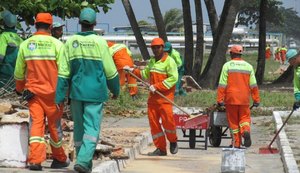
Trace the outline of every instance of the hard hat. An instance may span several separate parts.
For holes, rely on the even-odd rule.
[[[16,26],[17,22],[17,20],[16,15],[12,14],[10,11],[6,10],[2,12],[2,16],[4,23],[6,26],[11,28]]]
[[[172,50],[172,46],[170,42],[165,42],[165,44],[164,51],[168,52]]]
[[[230,53],[241,54],[242,54],[243,50],[243,47],[240,45],[233,45],[230,49]]]
[[[96,13],[93,9],[89,8],[85,8],[81,11],[80,15],[79,20],[81,23],[90,24],[95,24],[96,22]]]
[[[151,46],[164,46],[164,41],[160,38],[154,38],[151,43]]]
[[[108,47],[110,47],[114,45],[115,43],[116,42],[108,41],[107,40]]]
[[[36,17],[35,25],[37,23],[43,23],[47,24],[52,25],[53,21],[52,15],[49,13],[38,13]]]
[[[295,58],[298,53],[296,49],[289,49],[286,54],[287,61],[290,61],[291,59]]]
[[[59,22],[53,22],[52,28],[57,28],[65,26],[65,25]]]

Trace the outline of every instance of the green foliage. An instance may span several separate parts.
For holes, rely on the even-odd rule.
[[[114,0],[87,0],[82,2],[81,0],[1,0],[0,7],[0,11],[6,9],[10,11],[18,16],[18,21],[25,21],[27,25],[34,25],[34,17],[37,13],[42,12],[48,12],[63,19],[67,18],[78,17],[82,8],[86,7],[90,7],[94,9],[98,12],[101,12],[97,7],[101,7],[103,12],[105,13],[111,8],[107,5],[114,3]]]
[[[166,29],[166,32],[179,32],[180,30],[183,26],[183,17],[182,10],[174,8],[169,10],[164,14],[164,21]]]
[[[251,1],[247,1],[242,7],[238,15],[238,22],[236,23],[237,27],[239,25],[243,25],[248,26],[251,28],[259,23],[259,12],[260,0],[253,0]],[[267,0],[267,9],[266,18],[267,22],[277,24],[282,24],[284,21],[282,11],[278,9],[282,4],[282,2],[277,0]]]

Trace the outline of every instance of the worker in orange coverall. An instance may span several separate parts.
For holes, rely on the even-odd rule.
[[[281,64],[285,64],[286,62],[286,56],[287,48],[285,46],[284,44],[284,46],[280,48],[280,53],[281,57],[280,55],[281,59],[280,58],[281,62],[280,60]]]
[[[155,92],[158,91],[171,100],[174,100],[175,88],[176,83],[178,79],[177,65],[173,58],[164,52],[164,41],[160,38],[154,38],[151,43],[151,48],[155,57],[151,57],[149,62],[144,70],[134,69],[127,66],[124,67],[124,70],[131,71],[139,77],[150,80],[150,86],[149,88],[150,92],[148,100],[148,117],[152,136],[154,144],[158,148],[154,151],[147,154],[150,156],[167,156],[166,141],[166,136],[170,144],[170,152],[175,155],[178,151],[177,139],[175,122],[173,116],[172,104]],[[162,123],[160,123],[160,118]],[[163,130],[161,126],[165,129]]]
[[[30,116],[30,129],[28,163],[29,163],[28,168],[31,170],[42,170],[41,163],[46,160],[46,145],[44,137],[45,131],[45,122],[47,117],[48,123],[48,128],[50,132],[50,144],[52,152],[53,161],[50,168],[61,168],[69,166],[70,162],[66,155],[62,146],[62,142],[61,119],[63,107],[57,107],[54,101],[57,82],[58,71],[57,62],[57,58],[60,50],[63,46],[62,42],[51,36],[51,27],[53,20],[51,14],[47,13],[37,13],[35,24],[37,31],[34,35],[22,43],[19,50],[14,73],[14,77],[16,81],[16,91],[20,93],[23,92],[23,98],[28,101]]]
[[[280,51],[280,47],[278,47],[275,51],[275,55],[274,59],[275,61],[279,61],[279,63],[281,58]]]
[[[265,52],[265,56],[266,60],[269,60],[271,58],[272,54],[271,50],[270,45],[267,45]]]
[[[132,68],[133,68],[134,64],[132,59],[130,50],[129,50],[125,44],[121,44],[109,41],[107,42],[109,47],[110,53],[113,59],[117,69],[119,75],[120,85],[122,87],[126,86],[125,85],[125,80],[127,81],[130,95],[134,101],[137,97],[137,91],[138,93],[137,83],[136,79],[127,73],[124,72],[123,67],[127,65],[128,66]]]
[[[260,100],[258,87],[256,81],[255,74],[252,66],[241,58],[243,50],[242,46],[238,45],[233,45],[230,50],[231,60],[223,65],[219,82],[217,93],[217,104],[220,106],[225,106],[226,110],[226,114],[229,126],[233,135],[234,146],[237,148],[240,148],[243,136],[244,140],[243,146],[249,147],[251,146],[250,125],[251,121],[249,104],[250,106],[250,95],[252,96],[253,102],[253,106],[258,107]]]

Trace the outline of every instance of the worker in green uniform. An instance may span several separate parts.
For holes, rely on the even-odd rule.
[[[102,110],[105,102],[109,96],[108,89],[112,94],[112,98],[114,99],[118,97],[120,92],[120,86],[118,73],[115,65],[108,48],[107,41],[93,31],[94,27],[96,24],[96,12],[90,8],[85,8],[80,12],[79,22],[81,25],[81,32],[74,35],[67,40],[64,47],[59,56],[58,71],[58,81],[56,95],[56,104],[62,104],[68,89],[71,102],[70,108],[74,124],[74,143],[76,151],[76,162],[74,166],[75,171],[82,173],[88,173],[92,171],[92,166],[93,155],[97,145],[100,132],[103,115]]]
[[[16,31],[15,27],[17,23],[17,19],[16,16],[9,11],[6,10],[2,12],[2,16],[4,24],[4,31],[0,36],[0,87],[3,87],[11,78],[14,82],[13,78],[15,65],[19,47],[22,41],[23,41],[21,37],[17,34],[17,29]],[[15,88],[13,85],[12,87],[7,88],[5,89],[11,90]]]
[[[175,61],[177,65],[178,76],[178,80],[176,84],[175,96],[182,95],[186,95],[186,93],[184,89],[182,87],[182,80],[181,80],[184,74],[184,59],[177,50],[173,49],[171,44],[170,42],[166,42],[165,44],[164,51],[168,53]]]

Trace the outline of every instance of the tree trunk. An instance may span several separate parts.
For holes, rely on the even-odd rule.
[[[136,19],[135,15],[132,9],[132,7],[130,3],[130,0],[122,0],[123,5],[130,23],[132,29],[136,39],[143,58],[145,60],[149,59],[150,57],[148,50],[140,30],[137,22]]]
[[[220,73],[223,65],[226,61],[226,51],[228,50],[228,46],[232,33],[235,21],[236,16],[240,8],[240,4],[241,4],[245,1],[243,0],[225,0],[225,1],[223,9],[220,20],[218,25],[216,37],[214,38],[210,56],[203,72],[201,75],[200,84],[201,87],[206,88],[215,88],[217,85]]]
[[[182,0],[183,14],[184,25],[185,41],[185,62],[186,62],[185,64],[186,74],[191,75],[192,75],[193,63],[193,38],[192,23],[190,5],[190,1],[188,0]],[[194,75],[193,77],[195,77]]]
[[[165,26],[159,5],[158,0],[150,0],[152,8],[153,13],[157,28],[160,39],[161,37],[165,42],[168,41],[166,32],[165,27]]]
[[[259,25],[259,48],[257,64],[256,74],[255,74],[258,86],[259,84],[260,86],[263,82],[265,67],[265,57],[266,39],[266,16],[267,4],[267,0],[261,0],[260,2],[260,6]]]
[[[215,8],[214,1],[215,0],[204,0],[204,1],[206,5],[207,10],[209,19],[213,37],[214,39],[217,31],[218,23],[218,16]]]
[[[191,75],[196,77],[196,81],[199,81],[201,73],[203,61],[203,46],[204,42],[203,29],[203,22],[202,9],[201,0],[194,0],[195,5],[196,19],[197,32],[196,45],[195,57],[195,61],[193,69],[193,75]]]
[[[288,83],[292,83],[294,75],[294,68],[291,66],[289,66],[287,70],[279,77],[274,81],[273,80],[272,84],[279,84]]]

